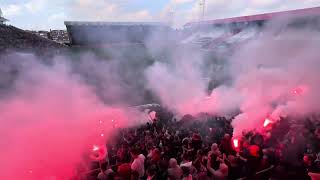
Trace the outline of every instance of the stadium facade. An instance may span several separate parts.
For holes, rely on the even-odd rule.
[[[137,43],[141,44],[145,43],[152,33],[157,32],[164,32],[168,34],[157,34],[163,38],[180,38],[182,43],[200,44],[202,47],[211,48],[214,46],[219,46],[222,44],[226,45],[241,43],[256,37],[269,22],[276,19],[282,20],[282,23],[291,23],[289,25],[300,27],[306,25],[314,24],[315,28],[320,29],[320,27],[315,27],[320,24],[320,7],[316,7],[314,8],[310,8],[295,10],[255,15],[203,21],[191,22],[185,25],[182,31],[173,31],[168,24],[156,22],[96,22],[74,21],[67,21],[65,22],[70,40],[70,44],[74,46],[88,46],[116,44],[128,44]]]
[[[167,24],[155,22],[95,22],[73,21],[66,21],[65,23],[68,33],[70,40],[71,45],[78,46],[76,45],[83,46],[99,45],[110,44],[125,44],[140,43],[144,43],[147,38],[154,32],[170,32],[171,28]]]
[[[314,8],[310,8],[295,10],[263,14],[230,18],[204,21],[192,22],[186,24],[183,31],[184,37],[186,37],[183,43],[189,43],[196,44],[208,49],[225,49],[225,47],[229,47],[231,45],[235,45],[246,42],[251,39],[256,37],[262,32],[264,27],[272,20],[278,21],[280,22],[275,24],[285,27],[292,27],[299,28],[303,27],[307,25],[308,27],[313,26],[312,28],[315,29],[320,30],[320,7],[316,7]]]
[[[279,19],[296,19],[297,21],[304,22],[307,20],[318,20],[320,16],[320,7],[313,7],[315,8],[310,8],[294,10],[279,12],[254,15],[229,18],[212,20],[196,22],[191,22],[186,24],[184,28],[192,28],[216,26],[227,26],[237,28],[246,27],[252,25],[256,25],[261,26],[270,21],[270,20]]]

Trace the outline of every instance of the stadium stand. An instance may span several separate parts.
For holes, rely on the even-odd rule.
[[[272,19],[284,17],[292,17],[299,18],[312,17],[319,16],[320,14],[320,7],[315,7],[313,8],[309,8],[293,10],[280,12],[269,13],[254,15],[250,16],[232,17],[234,18],[219,19],[206,21],[198,22],[191,22],[186,24],[185,27],[192,27],[201,25],[205,26],[206,25],[220,25],[240,23],[244,23],[246,24],[250,22],[261,23],[272,20]]]
[[[246,42],[251,39],[257,37],[263,29],[269,22],[273,20],[277,20],[291,27],[296,27],[298,28],[303,27],[306,25],[314,24],[315,26],[319,24],[320,18],[320,7],[316,7],[314,8],[310,8],[287,11],[254,15],[250,16],[246,16],[229,18],[187,23],[184,27],[184,36],[187,37],[182,43],[189,43],[197,45],[209,49],[216,49],[223,45],[235,45]],[[315,28],[320,29],[319,27],[312,27]]]
[[[146,39],[151,33],[156,32],[164,32],[166,33],[171,31],[171,28],[167,24],[155,22],[98,22],[66,21],[65,23],[68,33],[70,40],[71,45],[76,46],[88,46],[103,45],[126,44],[143,44]]]

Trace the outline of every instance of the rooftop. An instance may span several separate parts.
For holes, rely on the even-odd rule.
[[[286,11],[270,13],[266,13],[262,14],[247,16],[235,17],[222,19],[208,20],[209,21],[193,22],[187,23],[186,26],[188,26],[196,24],[222,24],[229,23],[246,22],[264,20],[270,20],[275,18],[286,17],[301,17],[316,16],[316,15],[320,16],[320,7],[315,7],[313,8],[309,8],[301,9]]]
[[[169,26],[165,23],[157,22],[113,22],[95,21],[65,21],[64,23],[65,25],[82,26],[88,25],[93,26],[101,26],[110,25],[125,26],[140,25],[157,26]]]

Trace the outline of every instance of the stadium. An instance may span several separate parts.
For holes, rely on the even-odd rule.
[[[304,26],[312,24],[317,25],[319,21],[320,13],[320,8],[318,7],[305,9],[295,10],[281,12],[269,13],[250,16],[245,16],[232,18],[211,20],[207,21],[193,22],[187,23],[184,30],[187,37],[184,42],[189,42],[193,43],[198,44],[206,48],[212,48],[220,44],[235,44],[248,41],[249,40],[256,37],[270,21],[276,20],[281,21],[280,23],[284,25],[289,22],[288,26],[299,28],[303,28]],[[314,29],[318,29],[320,27],[313,27]]]
[[[113,44],[140,44],[147,40],[146,38],[150,36],[155,32],[170,33],[170,27],[164,23],[152,22],[78,22],[66,21],[65,24],[73,46],[82,45],[90,45]]]
[[[69,39],[63,30],[43,31],[39,34],[9,25],[0,11],[0,160],[3,165],[0,171],[0,179],[115,180],[245,180],[320,179],[320,85],[319,66],[320,7],[186,23],[182,29],[176,30],[163,22],[112,22],[64,21]],[[61,38],[61,43],[48,39],[48,32]]]

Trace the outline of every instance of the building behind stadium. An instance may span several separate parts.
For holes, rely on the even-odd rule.
[[[3,17],[3,14],[1,8],[0,9],[0,24],[3,24],[7,21],[9,21]]]

